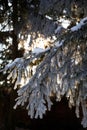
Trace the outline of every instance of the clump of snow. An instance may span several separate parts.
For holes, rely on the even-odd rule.
[[[87,23],[87,17],[83,18],[80,22],[81,23]]]
[[[55,44],[56,47],[59,47],[63,45],[64,41],[64,40],[60,41],[57,41]]]
[[[78,23],[75,27],[74,25],[71,29],[72,32],[77,31],[80,29],[81,29],[81,27],[87,23],[87,17],[83,18],[80,22],[81,23]]]
[[[34,49],[32,53],[34,54],[37,54],[48,51],[50,48],[48,48],[44,49],[38,47],[34,48]]]
[[[53,18],[47,15],[45,17],[50,20],[53,20]]]
[[[44,49],[38,47],[34,48],[34,49],[32,53],[37,54],[38,54],[45,51],[44,50]]]
[[[5,68],[5,70],[10,69],[8,68],[13,68],[17,63],[21,63],[19,62],[23,60],[22,58],[16,58],[12,63],[8,63]]]
[[[61,18],[59,21],[61,24],[63,28],[67,29],[70,24],[71,21],[64,18]]]

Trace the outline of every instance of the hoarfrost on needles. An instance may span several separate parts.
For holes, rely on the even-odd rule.
[[[8,64],[5,68],[4,71],[8,71],[9,69],[10,74],[7,79],[12,78],[14,82],[15,80],[15,88],[17,88],[18,84],[20,87],[20,83],[23,77],[24,83],[17,92],[18,92],[18,98],[16,99],[16,103],[14,107],[15,108],[19,105],[24,105],[26,101],[27,104],[28,114],[32,118],[38,118],[38,115],[41,119],[46,110],[50,110],[52,105],[51,97],[53,93],[54,94],[55,94],[57,100],[60,101],[64,94],[69,101],[69,107],[76,106],[76,114],[78,118],[79,116],[79,108],[81,103],[83,115],[83,119],[82,121],[83,127],[87,127],[87,101],[85,104],[85,99],[87,99],[87,71],[86,52],[84,54],[83,49],[84,47],[86,51],[87,46],[87,44],[82,44],[84,43],[79,42],[79,49],[75,42],[72,42],[71,39],[63,37],[63,38],[56,40],[56,41],[52,47],[44,49],[40,48],[35,48],[27,58],[24,57],[15,59],[12,63]],[[75,26],[70,29],[66,34],[67,35],[72,36],[73,33],[79,29],[81,29],[81,27],[87,23],[87,17],[83,19]],[[81,64],[77,64],[76,65],[75,61],[79,60],[79,63],[81,62]],[[39,61],[37,63],[33,63],[34,59]],[[33,65],[35,68],[34,73],[30,71],[33,71]],[[58,29],[58,27],[56,31],[57,33]],[[82,31],[81,34],[83,36]]]

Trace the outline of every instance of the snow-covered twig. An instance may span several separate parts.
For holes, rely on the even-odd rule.
[[[83,18],[80,22],[81,23],[78,23],[75,27],[74,25],[71,29],[72,32],[77,31],[80,29],[81,29],[81,27],[87,23],[87,17]]]

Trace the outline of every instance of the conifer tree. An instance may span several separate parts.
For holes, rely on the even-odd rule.
[[[87,41],[86,43],[87,37],[87,0],[16,0],[18,1],[12,0],[8,1],[4,0],[0,2],[1,21],[0,19],[1,29],[0,33],[1,37],[0,41],[6,44],[6,36],[11,35],[14,41],[9,41],[8,47],[6,51],[12,54],[11,60],[14,60],[6,65],[7,58],[3,59],[3,63],[5,60],[5,65],[1,64],[1,72],[8,74],[7,81],[10,81],[15,84],[13,88],[18,90],[18,98],[16,99],[16,103],[14,107],[15,109],[19,105],[25,106],[28,111],[28,115],[32,118],[39,118],[37,117],[43,118],[43,114],[45,114],[46,110],[50,110],[52,105],[51,96],[55,96],[57,101],[61,101],[62,97],[66,97],[69,103],[69,107],[72,108],[74,105],[76,108],[76,115],[79,119],[79,108],[82,107],[83,116],[82,123],[83,127],[87,127]],[[10,54],[5,53],[5,55],[10,56]],[[10,48],[10,43],[12,46],[11,51]],[[6,27],[8,28],[8,32],[6,31]],[[23,52],[21,56],[19,52]]]

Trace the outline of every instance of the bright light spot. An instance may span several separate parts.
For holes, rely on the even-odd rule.
[[[25,51],[25,53],[29,51],[29,44],[31,40],[31,35],[28,35],[28,37],[25,41],[24,38],[24,36],[21,36],[20,35],[19,33],[19,38],[21,37],[20,43],[19,41],[18,49],[19,49],[23,48]]]
[[[9,1],[8,6],[12,6],[12,2],[11,4]]]
[[[3,61],[0,59],[0,63],[1,65]]]
[[[11,81],[7,81],[8,85],[10,82]]]
[[[52,37],[53,41],[57,40],[57,38],[54,34]]]
[[[4,81],[0,81],[0,85],[3,85]]]
[[[2,23],[4,24],[3,25],[1,24],[0,23],[0,28],[2,32],[11,31],[13,30],[13,26],[9,26],[6,21]],[[2,27],[5,26],[4,28]]]
[[[2,51],[5,47],[6,49],[6,45],[4,45],[0,44],[0,51]]]
[[[0,6],[0,10],[3,10],[3,6]]]
[[[65,14],[68,12],[64,9],[63,12]]]
[[[50,20],[53,20],[53,18],[47,15],[45,17]]]
[[[62,23],[62,25],[66,30],[67,28],[70,24],[70,21],[69,20],[64,20]]]
[[[28,37],[25,43],[25,48],[26,50],[29,46],[29,44],[31,40],[31,35],[28,35]]]
[[[6,40],[6,42],[12,43],[12,38],[10,37],[9,36]]]
[[[57,74],[57,84],[61,84],[61,79],[59,74]]]
[[[66,20],[62,18],[58,21],[62,23],[61,24],[66,30],[69,25],[70,25],[70,21],[68,20]]]

